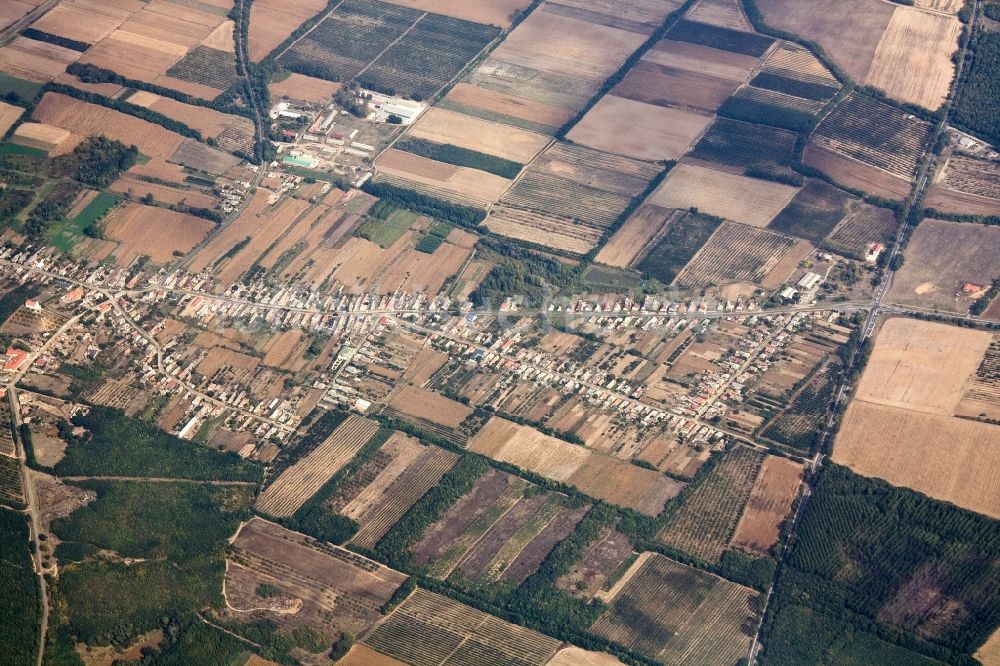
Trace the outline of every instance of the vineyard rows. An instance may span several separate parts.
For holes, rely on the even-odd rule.
[[[836,385],[839,370],[838,366],[834,365],[818,373],[799,393],[785,411],[774,418],[763,430],[763,436],[779,443],[804,451],[811,451],[818,441],[824,419],[829,409]]]
[[[633,200],[631,196],[607,191],[562,177],[539,172],[530,168],[522,178],[499,200],[503,204],[543,212],[550,211],[559,215],[576,219],[587,225],[602,229],[609,227]]]
[[[634,574],[623,587],[608,609],[592,627],[593,632],[666,664],[677,664],[730,666],[746,657],[751,638],[741,629],[755,618],[749,603],[755,592],[654,553],[640,565],[641,569]]]
[[[733,97],[748,102],[774,106],[794,111],[815,115],[824,107],[824,102],[798,97],[781,92],[752,86],[745,86],[736,92]]]
[[[354,457],[379,428],[376,422],[357,416],[351,416],[343,423],[321,444],[304,458],[287,469],[260,494],[256,505],[261,512],[277,517],[290,517],[338,471]]]
[[[680,20],[666,35],[667,39],[691,43],[750,56],[759,57],[765,54],[775,41],[771,38],[761,35],[684,20]]]
[[[826,97],[816,99],[830,99],[841,86],[835,76],[805,47],[789,42],[781,42],[766,59],[761,68],[761,72],[833,89],[833,92]]]
[[[821,181],[811,180],[797,194],[792,201],[767,227],[771,230],[809,240],[815,244],[823,240],[847,214],[853,200],[849,195]]]
[[[944,183],[951,189],[967,193],[996,199],[1000,199],[1000,163],[963,156],[956,155],[949,158],[945,171]]]
[[[377,651],[414,666],[436,666],[446,663],[457,666],[468,664],[510,664],[514,666],[540,666],[546,662],[560,645],[559,641],[530,630],[506,622],[460,603],[421,589],[417,590],[365,639],[365,643]]]
[[[717,562],[728,543],[748,500],[759,469],[765,458],[765,453],[739,446],[728,453],[724,459],[714,468],[684,500],[680,507],[670,516],[659,536],[662,542],[710,562]]]
[[[226,90],[237,81],[235,54],[199,45],[189,52],[166,72],[168,76],[181,80],[200,84],[221,90]]]
[[[778,167],[785,171],[794,161],[794,150],[796,135],[789,131],[718,117],[713,123],[691,152],[690,157],[746,169],[755,168],[771,169]]]
[[[691,287],[736,282],[758,282],[771,270],[794,245],[793,241],[783,236],[756,228],[730,223],[725,223],[675,279],[677,284]]]
[[[19,464],[17,459],[4,456],[0,456],[0,502],[7,502],[24,503],[24,498],[19,469]]]
[[[356,520],[362,526],[353,538],[352,542],[366,548],[372,548],[410,508],[454,466],[458,459],[457,455],[446,450],[430,446],[383,492],[381,500]]]
[[[603,232],[597,228],[581,224],[569,218],[561,218],[527,210],[499,205],[492,209],[484,224],[490,230],[501,235],[548,247],[552,247],[579,254],[584,254],[597,244]]]
[[[822,145],[834,151],[911,180],[916,171],[917,163],[930,137],[930,125],[900,110],[853,92],[831,112],[817,127],[813,136]]]
[[[895,214],[891,210],[865,205],[848,215],[830,235],[827,239],[829,243],[842,248],[855,256],[862,256],[869,244],[876,242],[886,242],[891,239],[897,225]]]

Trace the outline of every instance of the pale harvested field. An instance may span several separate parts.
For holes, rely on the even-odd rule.
[[[132,203],[127,203],[111,212],[102,224],[106,237],[117,242],[119,246],[115,253],[116,262],[120,266],[126,266],[139,256],[149,256],[152,263],[161,265],[173,259],[173,251],[186,253],[203,240],[214,227],[213,223],[205,219],[156,207],[150,207]]]
[[[644,37],[637,33],[599,25],[555,14],[543,8],[535,11],[513,31],[493,54],[494,58],[504,62],[532,69],[600,82],[617,70],[620,66],[644,41]]]
[[[41,83],[50,81],[65,71],[67,65],[77,60],[80,56],[79,52],[66,48],[19,36],[9,44],[0,48],[0,71],[15,77]]]
[[[642,204],[628,219],[604,246],[596,256],[596,261],[606,265],[622,268],[631,266],[651,244],[665,226],[673,211],[653,204]]]
[[[1000,629],[997,629],[989,638],[973,655],[985,666],[1000,666]]]
[[[119,27],[128,14],[119,11],[103,12],[94,7],[71,2],[61,2],[32,25],[37,30],[82,42],[93,44],[108,36],[112,32]]]
[[[973,302],[969,296],[956,297],[966,282],[987,287],[1000,273],[1000,255],[996,248],[1000,247],[1000,227],[926,219],[915,230],[906,249],[904,265],[894,276],[889,295],[891,302],[909,305],[917,305],[955,312],[966,312]]]
[[[823,172],[839,185],[877,195],[887,199],[900,200],[908,196],[911,189],[911,183],[907,180],[875,167],[867,165],[812,143],[808,143],[803,154],[803,163]]]
[[[587,449],[546,435],[528,426],[522,426],[498,417],[493,417],[469,443],[468,449],[499,461],[506,462],[556,481],[565,482],[594,454]]]
[[[802,465],[788,459],[769,455],[765,460],[760,469],[749,499],[731,541],[732,545],[766,556],[772,547],[778,542],[780,525],[790,512],[800,486],[803,474]]]
[[[426,112],[407,135],[443,144],[449,144],[526,164],[548,145],[550,138],[537,133],[501,125],[459,113],[439,108],[432,108]]]
[[[667,108],[606,94],[566,136],[569,140],[604,151],[644,160],[671,160],[680,157],[701,134],[711,120],[710,116],[675,108]]]
[[[506,237],[517,239],[582,255],[594,247],[602,236],[602,231],[595,227],[580,224],[574,219],[501,206],[495,206],[483,224],[488,229]]]
[[[343,247],[336,251],[334,258],[335,263],[331,275],[355,294],[369,290],[384,270],[412,247],[412,235],[408,231],[395,243],[384,250],[371,241],[357,237],[350,237]]]
[[[679,494],[684,484],[669,478],[659,472],[639,467],[619,459],[595,454],[584,461],[577,471],[572,474],[567,481],[586,494],[626,508],[632,509],[649,516],[656,516],[662,511],[667,501]]]
[[[392,658],[382,654],[362,644],[355,644],[347,655],[337,662],[338,666],[407,666],[406,663]]]
[[[919,8],[932,10],[940,12],[953,13],[957,13],[962,7],[964,3],[962,0],[915,0],[915,6]]]
[[[260,366],[260,361],[256,357],[245,354],[230,347],[232,343],[227,340],[222,346],[213,346],[196,368],[199,373],[206,377],[212,378],[221,370],[227,368],[246,370],[252,370]]]
[[[855,400],[848,409],[835,444],[832,457],[833,461],[847,466],[859,474],[881,478],[895,485],[905,486],[934,497],[995,518],[1000,518],[1000,492],[997,487],[995,474],[1000,464],[1000,426],[947,416],[916,412]]]
[[[903,318],[892,318],[885,322],[876,339],[875,345],[855,395],[855,399],[887,406],[947,416],[952,415],[965,393],[967,382],[979,365],[992,339],[990,332],[955,327],[939,323]]]
[[[41,3],[41,0],[8,0],[0,5],[0,28],[5,27],[13,23],[27,14]]]
[[[443,243],[431,255],[411,249],[403,253],[378,276],[378,282],[387,289],[399,288],[411,292],[421,292],[436,296],[448,278],[456,274],[472,250],[447,243]]]
[[[791,200],[800,188],[779,183],[726,173],[695,165],[679,164],[673,168],[661,186],[649,197],[648,202],[666,208],[688,209],[693,207],[703,212],[760,228],[765,227]]]
[[[220,24],[208,35],[201,41],[201,45],[218,50],[231,53],[235,53],[235,45],[233,37],[234,24],[232,20],[227,20]]]
[[[148,37],[119,29],[89,49],[80,59],[80,63],[91,64],[107,69],[111,69],[125,77],[148,82],[154,82],[187,53],[188,48],[183,45]]]
[[[650,35],[661,25],[668,14],[683,5],[683,0],[631,0],[627,3],[616,0],[559,0],[548,4],[549,11],[561,11],[568,15],[580,17],[595,23],[627,29],[645,35]]]
[[[201,132],[204,137],[218,139],[220,134],[228,129],[243,136],[252,152],[253,124],[249,119],[239,116],[224,113],[204,107],[186,104],[167,97],[154,96],[157,98],[150,101],[147,108],[179,121]],[[137,95],[134,95],[127,100],[131,103]],[[219,141],[220,145],[226,141]]]
[[[292,4],[284,0],[258,0],[251,6],[249,38],[249,56],[254,62],[262,59],[290,35],[298,26],[324,9],[327,4],[325,0],[300,0]]]
[[[876,50],[875,55],[866,79],[867,84],[884,90],[891,98],[918,105],[935,110],[945,101],[956,68],[950,56],[957,48],[957,39],[962,26],[956,17],[930,13],[909,7],[901,6],[896,8]]]
[[[587,651],[574,646],[569,646],[559,651],[545,666],[624,666],[624,664],[616,658],[606,653]]]
[[[274,516],[285,517],[291,516],[339,470],[351,460],[378,430],[378,423],[353,414],[333,431],[326,440],[306,456],[287,469],[260,494],[256,503],[259,510]]]
[[[393,408],[403,413],[430,421],[449,428],[457,428],[472,412],[471,408],[433,392],[412,386],[406,386],[392,400],[390,404]]]
[[[755,32],[742,10],[739,0],[701,0],[690,9],[684,17],[689,20],[747,32]]]
[[[0,101],[0,136],[5,135],[9,129],[18,119],[24,111],[23,108]]]
[[[400,177],[410,181],[448,190],[461,195],[484,201],[497,201],[510,185],[511,181],[496,175],[470,168],[450,165],[394,149],[389,149],[382,154],[376,165],[379,170],[387,175]]]
[[[947,213],[951,213],[963,215],[980,215],[991,216],[1000,215],[1000,199],[986,197],[950,189],[942,184],[934,184],[929,189],[924,202],[926,207]]]
[[[68,130],[43,123],[26,122],[17,127],[13,135],[13,142],[18,144],[37,148],[48,151],[52,150],[68,139],[72,135]]]
[[[879,42],[898,6],[894,3],[877,0],[817,0],[813,2],[803,2],[799,0],[760,0],[758,6],[766,23],[770,26],[796,34],[816,42],[856,81],[864,81],[867,76]]]
[[[152,195],[155,201],[168,204],[182,204],[196,208],[211,208],[216,201],[213,197],[198,191],[181,189],[124,176],[115,181],[108,189],[113,192],[126,193],[137,198],[142,198],[148,194]]]
[[[392,4],[457,18],[481,24],[492,25],[506,29],[510,27],[512,17],[518,12],[524,9],[530,4],[531,0],[387,0]]]
[[[80,136],[94,136],[103,135],[129,145],[136,145],[142,153],[150,157],[169,158],[184,140],[181,136],[152,123],[106,108],[54,93],[46,93],[33,112],[33,118],[38,121],[60,127]]]
[[[808,240],[794,239],[794,245],[784,255],[765,275],[761,280],[761,285],[768,289],[773,289],[785,282],[800,265],[802,261],[807,259],[816,248]]]
[[[293,73],[283,80],[270,84],[269,89],[272,98],[286,97],[316,103],[324,103],[330,100],[333,95],[341,87],[340,83],[329,82],[324,80],[306,76],[297,73]]]
[[[299,329],[280,332],[272,336],[263,347],[264,356],[262,360],[263,364],[272,367],[285,368],[291,371],[295,371],[301,368],[302,362],[302,354],[305,349],[307,340]]]
[[[459,83],[449,92],[444,101],[474,112],[478,110],[485,115],[496,115],[500,120],[505,117],[517,119],[541,126],[557,129],[575,116],[573,111],[497,91],[491,90],[466,83]]]

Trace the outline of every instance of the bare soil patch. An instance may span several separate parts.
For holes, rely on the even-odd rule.
[[[856,160],[841,155],[810,142],[806,147],[803,156],[803,163],[821,171],[841,186],[866,192],[892,200],[900,200],[908,196],[911,189],[910,182],[881,169],[864,164]]]
[[[111,212],[102,225],[108,238],[120,243],[115,255],[118,266],[127,266],[138,256],[149,256],[153,264],[164,264],[174,258],[173,252],[186,253],[203,240],[214,227],[213,223],[205,219],[160,208],[131,203],[127,203]]]
[[[509,127],[441,108],[432,108],[424,114],[408,135],[429,140],[438,143],[449,144],[493,155],[524,164],[530,162],[550,141],[549,137],[533,132]]]
[[[316,103],[324,103],[330,100],[333,95],[342,85],[338,83],[330,82],[296,73],[292,73],[286,79],[270,84],[269,89],[272,98],[284,97]]]
[[[672,215],[673,210],[652,204],[642,204],[604,246],[596,257],[596,261],[607,265],[622,268],[634,265],[651,246]]]
[[[433,392],[412,386],[406,386],[392,400],[390,404],[393,408],[410,415],[430,421],[449,428],[457,428],[472,412],[471,408]]]
[[[670,160],[681,156],[693,143],[711,121],[710,116],[674,108],[667,108],[612,95],[605,95],[568,134],[568,140],[601,150],[643,160]]]
[[[770,455],[764,462],[759,472],[746,507],[730,544],[763,555],[768,555],[771,548],[778,542],[780,525],[790,512],[800,486],[803,474],[803,466],[785,458]]]
[[[393,4],[488,25],[494,25],[505,29],[510,27],[512,19],[518,12],[524,9],[530,4],[530,0],[387,0]]]

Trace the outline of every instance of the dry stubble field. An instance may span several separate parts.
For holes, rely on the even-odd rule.
[[[896,318],[887,321],[877,336],[873,352],[837,437],[832,460],[866,476],[875,476],[994,517],[1000,517],[1000,496],[996,493],[993,472],[1000,463],[1000,426],[953,416],[972,385],[974,375],[993,339],[990,333],[912,319]]]

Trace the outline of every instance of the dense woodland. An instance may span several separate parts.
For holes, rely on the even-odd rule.
[[[0,599],[0,626],[3,630],[0,634],[0,660],[7,666],[34,666],[38,639],[40,608],[39,584],[32,565],[29,547],[29,533],[26,515],[0,507]]]
[[[975,133],[993,144],[1000,144],[1000,32],[980,29],[969,44],[971,56],[971,65],[955,109],[955,123]]]

